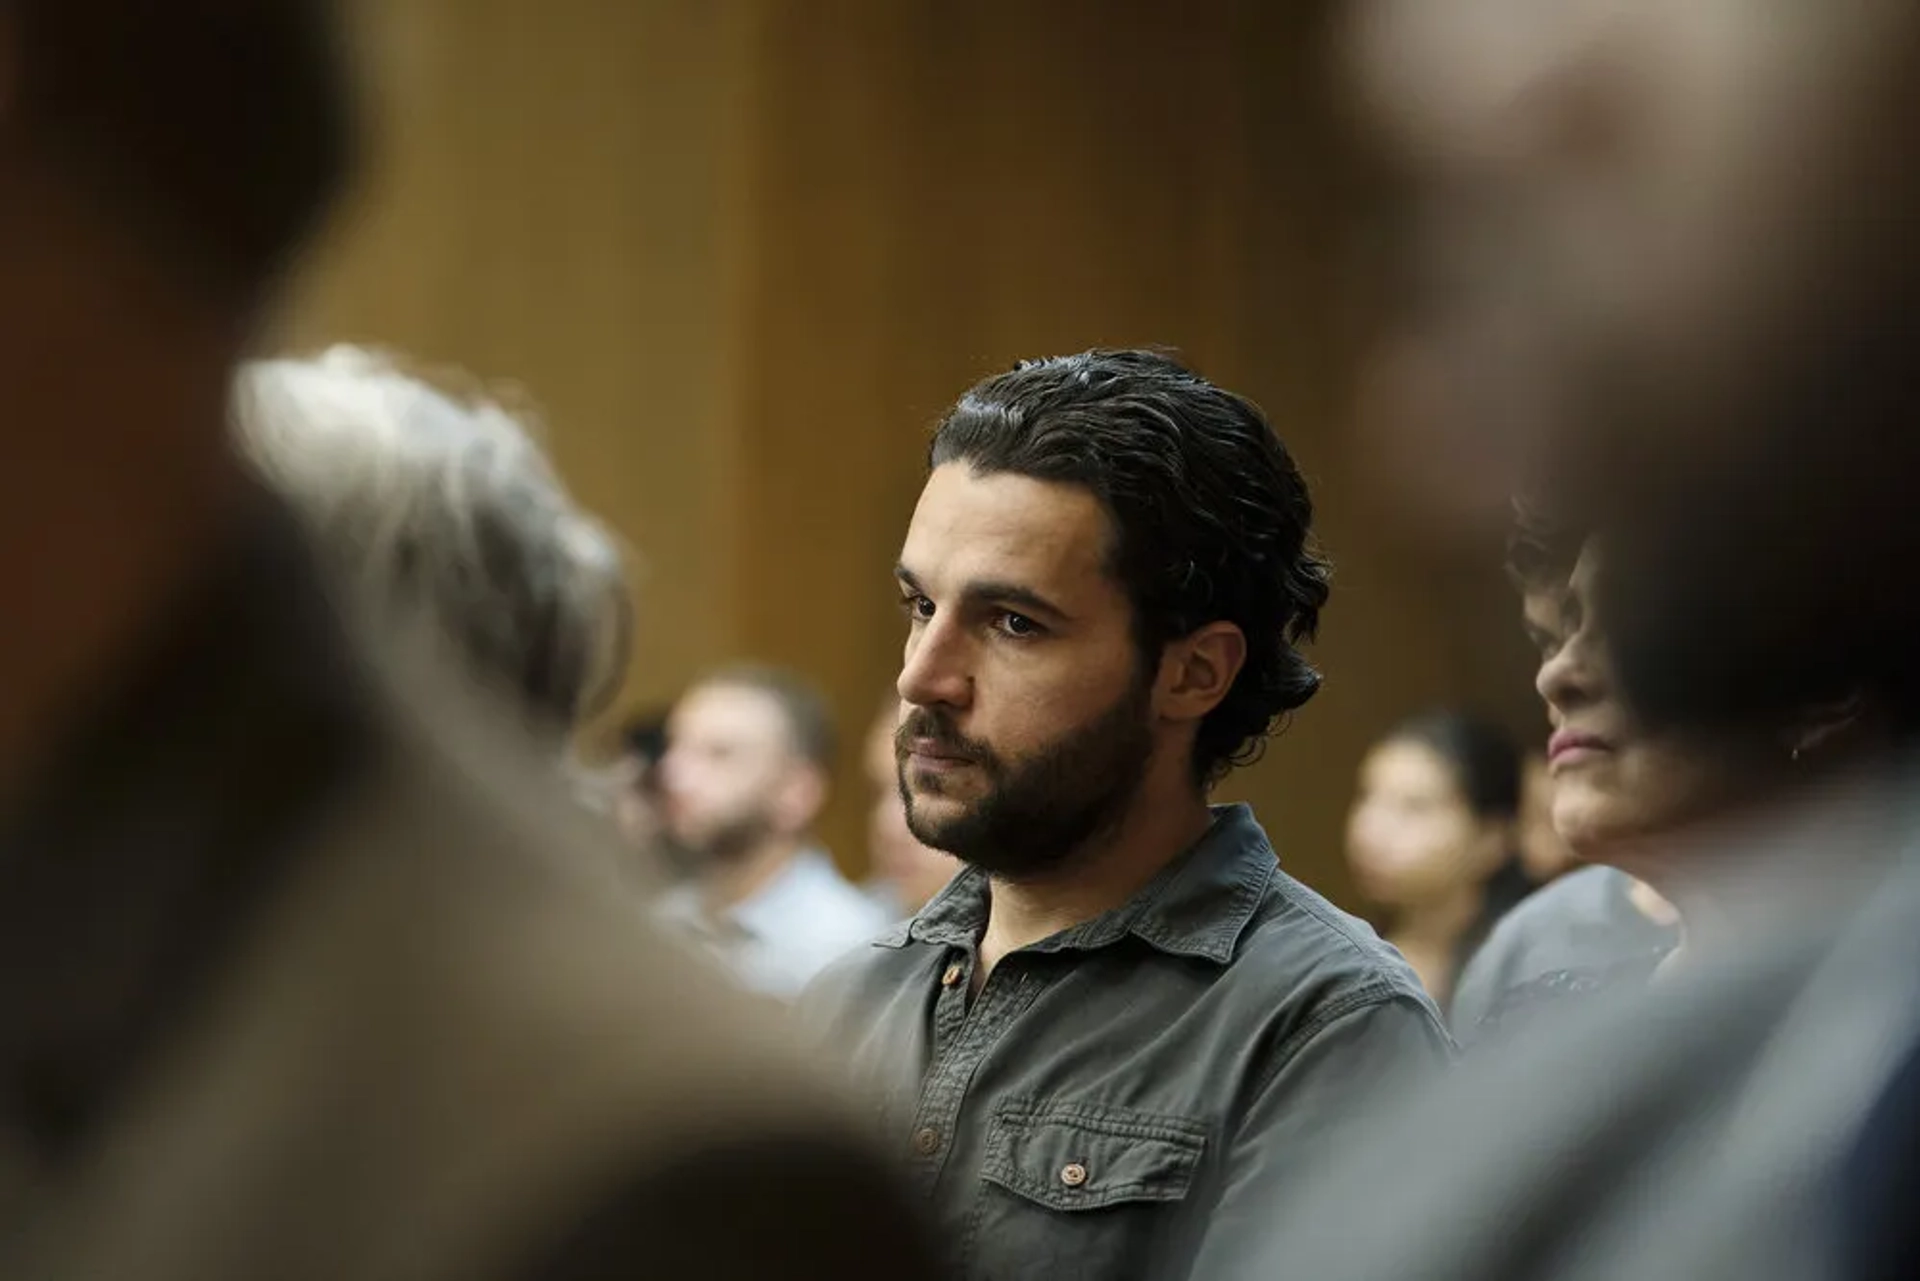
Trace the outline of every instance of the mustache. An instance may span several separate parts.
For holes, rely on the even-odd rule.
[[[896,759],[904,759],[915,742],[931,742],[944,752],[974,763],[991,762],[994,755],[986,743],[967,738],[944,716],[930,708],[915,708],[897,727],[894,737]]]

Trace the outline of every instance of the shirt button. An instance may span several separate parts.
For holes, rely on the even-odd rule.
[[[939,1149],[941,1144],[941,1136],[937,1128],[927,1127],[918,1131],[914,1138],[914,1146],[919,1153],[924,1156],[934,1155]]]
[[[941,982],[942,987],[950,988],[956,985],[963,976],[963,967],[957,963],[949,966],[942,975]]]
[[[1077,1188],[1083,1186],[1088,1180],[1088,1170],[1080,1163],[1070,1163],[1063,1167],[1059,1176],[1062,1183],[1069,1188]]]

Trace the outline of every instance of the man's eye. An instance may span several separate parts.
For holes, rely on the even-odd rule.
[[[932,617],[934,612],[933,602],[922,594],[901,597],[901,606],[910,618],[924,620]]]
[[[1037,623],[1023,615],[1011,612],[1006,612],[1001,615],[998,623],[999,629],[1009,636],[1018,639],[1030,638],[1041,634],[1042,629]]]

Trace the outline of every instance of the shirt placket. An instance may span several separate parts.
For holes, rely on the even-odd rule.
[[[924,1079],[911,1131],[911,1164],[922,1193],[932,1195],[946,1170],[972,1078],[986,1055],[1037,997],[1043,984],[1038,976],[1012,956],[997,965],[976,997],[969,1001],[970,980],[978,958],[972,949],[951,948],[937,977],[940,989],[932,1012],[932,1063]]]

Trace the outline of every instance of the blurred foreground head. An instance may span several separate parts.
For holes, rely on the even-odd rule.
[[[283,270],[321,220],[350,170],[351,117],[332,3],[322,0],[12,0],[0,13],[0,187],[6,193],[4,252],[10,259],[37,241],[46,267],[84,274],[79,257],[138,259],[154,274],[153,287],[198,295],[208,310],[243,314],[267,299]]]
[[[1901,584],[1920,551],[1914,347],[1920,328],[1920,257],[1909,232],[1920,209],[1920,11],[1901,0],[1696,0],[1606,0],[1574,7],[1509,0],[1370,0],[1355,11],[1366,86],[1418,188],[1428,323],[1465,353],[1501,408],[1525,412],[1545,471],[1609,538],[1608,588],[1601,603],[1624,690],[1651,721],[1696,726],[1763,723],[1854,685],[1910,727],[1920,715],[1920,679],[1907,653],[1920,601]]]
[[[0,470],[0,572],[12,611],[36,621],[0,639],[0,770],[26,761],[56,735],[68,713],[128,658],[129,639],[225,537],[241,495],[223,424],[230,372],[286,272],[345,184],[351,169],[353,130],[332,5],[316,0],[12,0],[0,7],[0,384],[6,387],[9,464]]]
[[[435,387],[369,351],[342,346],[311,360],[264,360],[244,368],[236,386],[235,415],[242,448],[306,523],[354,602],[388,625],[424,625],[431,641],[445,642],[476,684],[511,701],[533,727],[562,735],[607,703],[624,673],[631,617],[620,555],[600,525],[576,506],[525,422],[485,395]]]

